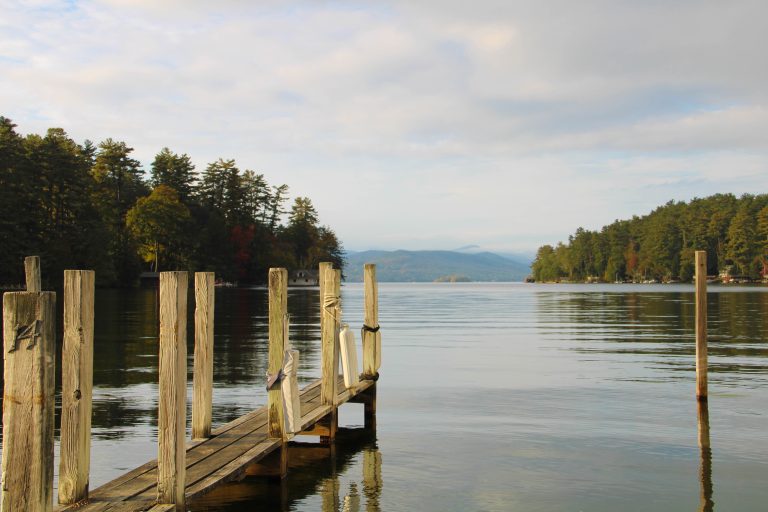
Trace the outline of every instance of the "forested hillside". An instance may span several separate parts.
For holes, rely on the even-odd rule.
[[[538,281],[572,280],[637,281],[652,279],[665,281],[676,280],[690,281],[694,272],[694,250],[707,250],[708,275],[716,275],[722,271],[752,279],[758,279],[765,274],[768,257],[768,195],[744,195],[738,198],[731,194],[719,194],[685,203],[672,201],[642,217],[635,216],[630,220],[618,220],[596,232],[578,228],[565,244],[540,246],[532,266],[534,278]]]
[[[528,265],[488,252],[471,254],[452,251],[367,251],[348,255],[348,268],[347,277],[349,281],[363,281],[362,271],[364,263],[375,263],[377,267],[377,278],[383,282],[431,282],[437,280],[449,280],[458,276],[474,281],[522,281],[529,272]]]
[[[147,176],[126,143],[108,138],[97,145],[87,140],[80,145],[59,128],[50,128],[45,135],[20,135],[11,120],[0,117],[0,284],[23,282],[23,256],[40,255],[43,259],[43,278],[53,285],[61,282],[64,268],[95,269],[99,286],[132,285],[142,270],[207,270],[228,281],[264,282],[268,267],[309,268],[321,261],[332,261],[339,269],[343,264],[342,246],[331,228],[319,225],[318,215],[309,197],[297,197],[287,211],[288,185],[269,185],[262,174],[238,168],[234,159],[219,159],[198,173],[188,156],[163,148],[155,157]]]

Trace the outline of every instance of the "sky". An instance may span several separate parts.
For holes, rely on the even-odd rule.
[[[472,244],[494,251],[533,252],[539,245],[564,240],[577,228],[598,229],[616,219],[646,214],[663,203],[722,193],[768,193],[768,29],[768,1],[683,0],[475,1],[458,0],[305,2],[164,0],[30,1],[0,0],[0,113],[15,122],[20,133],[43,133],[50,127],[62,127],[77,141],[124,140],[147,169],[161,147],[190,155],[199,172],[218,158],[234,158],[240,168],[263,173],[271,184],[288,183],[292,197],[310,196],[323,223],[332,227],[347,249],[451,249]]]

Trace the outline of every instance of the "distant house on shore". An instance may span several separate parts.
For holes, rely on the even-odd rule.
[[[319,271],[313,270],[299,269],[301,270],[292,270],[289,276],[288,283],[289,286],[319,286]]]

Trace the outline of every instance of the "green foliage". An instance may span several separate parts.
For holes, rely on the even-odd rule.
[[[23,137],[16,132],[16,125],[0,115],[0,247],[0,284],[23,283],[23,256],[37,254],[43,257],[43,279],[59,285],[64,268],[91,268],[96,270],[99,286],[128,285],[136,282],[141,269],[215,270],[217,277],[230,281],[263,282],[270,266],[314,266],[320,261],[331,261],[340,269],[344,263],[342,246],[330,228],[318,226],[318,215],[309,198],[297,198],[287,226],[282,225],[288,193],[288,185],[270,186],[262,175],[249,170],[241,171],[233,160],[220,159],[208,165],[199,178],[189,156],[163,148],[152,161],[149,185],[140,165],[125,142],[107,139],[95,146],[89,139],[78,145],[62,129],[52,128],[43,136],[33,134]]]
[[[561,266],[554,248],[550,245],[544,245],[538,249],[536,258],[532,265],[535,278],[538,281],[551,282],[560,280],[565,274]]]
[[[192,193],[195,178],[194,167],[189,156],[185,154],[181,155],[175,154],[165,147],[156,155],[154,160],[151,165],[151,183],[154,188],[160,185],[165,185],[176,191],[181,201],[187,201],[190,197]]]
[[[164,185],[158,185],[149,196],[138,199],[134,207],[127,212],[126,221],[128,229],[138,244],[138,252],[145,261],[153,264],[153,268],[155,272],[159,271],[159,262],[162,255],[166,268],[186,268],[186,252],[183,247],[187,225],[190,219],[189,209],[179,199],[179,195],[174,189]]]
[[[747,195],[737,198],[731,194],[719,194],[704,198],[696,198],[688,203],[671,201],[643,217],[634,217],[630,220],[618,220],[598,232],[578,228],[567,245],[559,244],[557,248],[547,245],[541,247],[532,266],[534,277],[537,281],[570,280],[584,281],[599,278],[605,281],[622,280],[690,280],[694,273],[694,254],[696,250],[706,250],[708,255],[708,274],[713,275],[730,268],[736,274],[755,279],[765,275],[768,256],[768,195]]]

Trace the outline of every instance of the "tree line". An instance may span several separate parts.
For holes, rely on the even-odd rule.
[[[321,261],[331,261],[336,268],[344,268],[343,247],[331,228],[319,224],[318,214],[309,197],[297,197],[288,210],[288,185],[270,185],[262,174],[239,168],[233,159],[217,159],[198,173],[189,156],[163,148],[152,161],[148,177],[126,143],[108,138],[97,144],[87,140],[78,145],[62,128],[49,128],[45,135],[20,135],[11,119],[0,117],[0,284],[23,283],[23,256],[35,254],[43,258],[43,278],[54,284],[61,282],[63,269],[95,269],[99,286],[128,286],[136,283],[142,270],[213,270],[222,280],[252,283],[265,281],[268,267],[311,268]]]
[[[694,274],[694,251],[707,250],[707,275],[716,275],[726,271],[731,275],[756,280],[768,274],[768,195],[745,194],[738,198],[732,194],[717,194],[704,198],[696,198],[688,202],[671,201],[642,217],[635,216],[629,220],[617,220],[598,231],[579,229],[569,237],[567,244],[545,245],[539,248],[532,266],[533,276],[536,281],[643,281],[647,280],[672,281],[690,281]]]

